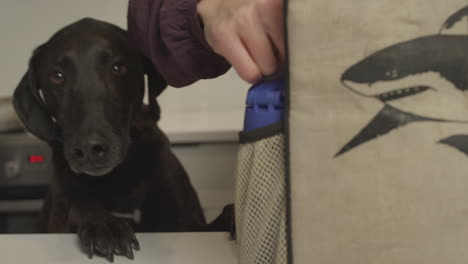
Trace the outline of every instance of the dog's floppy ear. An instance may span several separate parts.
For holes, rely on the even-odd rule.
[[[45,44],[39,47],[34,51],[29,63],[29,68],[14,91],[13,100],[14,109],[27,130],[39,138],[48,142],[52,141],[56,135],[56,126],[46,109],[39,94],[39,89],[36,76],[36,66],[40,58],[45,46]]]
[[[149,110],[151,115],[156,122],[160,119],[160,108],[157,102],[156,97],[160,95],[164,90],[167,86],[167,83],[157,70],[149,59],[143,56],[143,68],[148,80],[147,87],[148,85],[148,98]]]

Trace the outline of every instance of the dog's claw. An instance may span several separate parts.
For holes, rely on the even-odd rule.
[[[138,250],[136,251],[140,250],[140,246],[138,241],[135,235],[134,235],[132,239],[132,245],[133,249]]]
[[[229,231],[230,240],[232,241],[236,241],[237,239],[237,237],[236,233],[235,228],[232,228],[230,232]]]
[[[126,257],[131,260],[135,259],[134,258],[134,255],[132,250],[130,246],[129,246],[126,251]]]
[[[107,254],[107,260],[112,263],[114,262],[114,258],[113,251],[112,252],[111,248]]]
[[[91,241],[88,251],[88,258],[91,259],[93,258],[94,248],[93,242]]]

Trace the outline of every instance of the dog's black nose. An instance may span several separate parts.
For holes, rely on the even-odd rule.
[[[101,158],[105,157],[108,151],[108,145],[104,142],[94,139],[88,141],[89,154],[93,157],[97,158]]]
[[[96,137],[91,137],[84,141],[78,146],[73,149],[73,156],[78,160],[82,160],[87,159],[91,161],[100,160],[104,159],[107,155],[109,151],[109,147],[107,143],[103,139]]]

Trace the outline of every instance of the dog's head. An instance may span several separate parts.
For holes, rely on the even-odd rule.
[[[70,167],[74,172],[92,175],[105,175],[118,165],[125,157],[131,140],[130,131],[136,113],[141,110],[145,87],[144,74],[148,73],[149,101],[149,109],[155,119],[159,119],[159,108],[154,98],[167,86],[164,81],[150,64],[146,62],[129,42],[125,31],[113,25],[92,19],[83,19],[62,29],[52,36],[47,42],[36,49],[30,59],[29,68],[14,93],[14,105],[17,113],[27,130],[46,141],[63,140],[64,154]]]

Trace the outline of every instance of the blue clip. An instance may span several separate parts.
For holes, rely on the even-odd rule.
[[[284,107],[284,79],[275,79],[277,80],[264,81],[254,85],[248,90],[244,123],[244,131],[247,132],[276,123],[281,121],[283,117]]]

